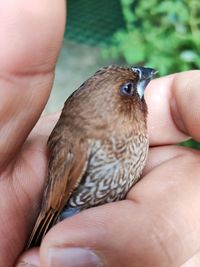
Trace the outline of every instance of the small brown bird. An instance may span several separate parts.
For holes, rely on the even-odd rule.
[[[116,66],[108,66],[99,70],[90,78],[81,85],[66,101],[60,117],[48,140],[48,145],[50,152],[49,166],[45,189],[40,213],[28,243],[27,247],[39,245],[46,232],[55,224],[59,221],[85,209],[110,202],[124,199],[127,193],[134,184],[138,181],[146,161],[148,149],[148,140],[146,123],[147,113],[147,107],[144,98],[144,89],[152,78],[156,72],[153,68],[135,67],[127,68]]]

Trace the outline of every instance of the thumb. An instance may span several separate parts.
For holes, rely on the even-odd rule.
[[[59,266],[80,267],[98,267],[109,266],[122,267],[120,266],[128,267],[132,266],[133,262],[134,253],[130,247],[132,237],[137,235],[132,232],[137,232],[136,227],[130,234],[129,230],[133,225],[131,214],[135,204],[128,200],[127,200],[116,203],[113,203],[87,210],[79,214],[56,225],[47,235],[42,244],[40,253],[41,261],[41,266],[48,267]]]
[[[156,241],[152,232],[153,226],[153,219],[148,210],[146,205],[138,205],[137,201],[124,200],[119,202],[107,204],[103,206],[98,207],[87,210],[77,215],[58,224],[48,233],[41,246],[40,257],[42,267],[88,267],[124,267],[163,266],[161,267],[170,266],[163,249],[159,245]],[[159,262],[163,262],[162,266]]]
[[[42,267],[101,267],[130,267],[135,266],[139,267],[146,266],[170,266],[165,250],[159,244],[155,238],[153,230],[155,222],[152,215],[148,210],[147,205],[138,205],[137,201],[124,200],[124,201],[109,204],[84,211],[78,215],[64,221],[58,224],[48,233],[41,246],[40,257]]]

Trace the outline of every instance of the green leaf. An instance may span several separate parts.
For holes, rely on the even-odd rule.
[[[127,30],[123,32],[119,31],[114,35],[112,44],[108,49],[113,57],[123,57],[128,64],[140,63],[147,64],[159,70],[159,74],[163,75],[174,72],[197,68],[200,68],[200,17],[199,19],[200,9],[199,0],[167,0],[163,1],[157,0],[142,0],[138,1],[134,0],[121,0],[124,17],[127,26]]]

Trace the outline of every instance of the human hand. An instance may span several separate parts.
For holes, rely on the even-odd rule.
[[[40,197],[46,172],[47,155],[46,154],[46,144],[47,137],[53,126],[49,124],[44,124],[40,126],[40,131],[35,130],[25,143],[24,142],[40,116],[49,96],[53,81],[55,64],[56,60],[61,44],[63,36],[65,21],[65,0],[39,0],[31,1],[21,0],[15,1],[9,0],[5,1],[1,0],[0,5],[0,92],[0,206],[0,267],[12,267],[22,250],[33,225],[37,211],[38,201]]]
[[[131,191],[126,200],[87,210],[57,225],[48,233],[41,246],[40,252],[41,266],[46,267],[52,256],[47,250],[52,247],[68,248],[73,247],[90,248],[98,254],[106,266],[126,267],[133,266],[167,267],[174,266],[191,267],[199,266],[198,253],[200,242],[198,237],[200,232],[199,217],[200,213],[198,188],[199,174],[199,152],[173,145],[190,135],[199,140],[199,100],[198,86],[200,79],[199,71],[193,71],[179,74],[155,80],[148,86],[146,97],[149,107],[149,128],[151,145],[149,157],[143,178]],[[0,44],[1,61],[0,65],[1,71],[1,108],[0,152],[2,156],[0,161],[1,171],[0,204],[1,217],[0,246],[0,256],[2,266],[13,266],[14,261],[24,246],[36,217],[37,205],[40,201],[46,168],[46,140],[54,124],[54,120],[49,118],[42,118],[31,134],[22,148],[21,146],[40,115],[48,97],[53,77],[53,71],[62,36],[64,24],[64,1],[36,1],[32,3],[20,0],[15,3],[10,0],[0,5],[2,23],[1,23],[4,39]],[[39,264],[38,248],[24,254],[21,260],[31,263]],[[20,16],[15,14],[16,10],[24,13],[28,7],[30,11],[30,16]],[[5,7],[11,11],[10,15],[6,18]],[[79,257],[71,255],[73,264]],[[18,29],[10,32],[12,25]],[[59,254],[71,252],[64,249]],[[70,266],[66,260],[63,266]],[[21,28],[21,35],[16,36]],[[173,103],[172,95],[177,102]],[[55,266],[60,267],[57,260]],[[189,259],[188,263],[181,265]]]

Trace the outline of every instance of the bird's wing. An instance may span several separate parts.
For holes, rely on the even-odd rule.
[[[63,142],[62,138],[59,140],[50,139],[48,143],[50,147],[51,154],[49,162],[49,168],[43,200],[42,204],[41,211],[36,222],[27,245],[27,248],[40,245],[40,243],[46,233],[56,222],[61,211],[64,207],[70,196],[72,192],[78,185],[87,167],[89,155],[89,148],[88,143],[82,140],[76,141],[76,144],[72,144],[69,142]]]

